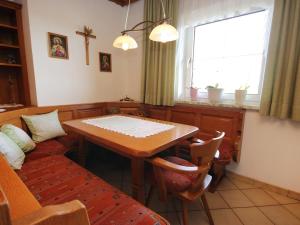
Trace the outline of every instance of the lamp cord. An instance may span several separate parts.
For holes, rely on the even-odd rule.
[[[130,0],[128,0],[129,4],[128,5],[126,17],[125,24],[125,30],[127,30],[127,26],[129,14],[130,8]]]
[[[162,0],[160,0],[161,2],[162,7],[163,11],[163,16],[165,20],[166,18],[166,14],[164,5]]]

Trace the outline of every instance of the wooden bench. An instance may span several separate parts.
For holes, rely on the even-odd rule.
[[[65,204],[42,207],[15,172],[10,167],[2,155],[0,155],[0,170],[2,175],[0,177],[0,225],[33,225],[37,224],[42,225],[55,225],[59,224],[70,225],[90,225],[85,206],[77,200]]]
[[[126,223],[152,225],[156,224],[167,225],[169,224],[166,220],[102,180],[62,155],[54,155],[27,161],[26,160],[21,170],[16,172],[11,169],[5,159],[0,155],[0,225],[70,225],[107,224],[111,221],[117,221],[118,224]],[[28,128],[21,118],[21,115],[33,115],[47,113],[52,111],[58,109],[59,118],[61,122],[69,120],[103,115],[106,111],[107,103],[99,103],[97,104],[73,105],[66,106],[34,107],[20,109],[3,113],[0,113],[0,126],[4,124],[13,124],[21,128],[29,133]],[[68,188],[69,195],[63,196],[63,200],[57,200],[57,192],[51,187],[46,185],[44,195],[40,194],[34,187],[40,183],[50,183],[58,181],[54,177],[44,176],[43,174],[49,172],[49,165],[53,169],[50,173],[62,178],[59,185]],[[138,103],[120,104],[127,108],[138,108]],[[67,178],[70,174],[74,175],[73,180],[77,182],[74,189],[74,184],[70,184]],[[33,170],[38,170],[39,174],[34,174]],[[56,168],[55,163],[60,163]],[[84,198],[88,194],[88,199]],[[84,191],[81,190],[84,185]]]

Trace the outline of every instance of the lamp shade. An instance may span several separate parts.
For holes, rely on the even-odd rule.
[[[155,27],[150,34],[149,38],[153,41],[160,42],[164,43],[177,40],[178,38],[178,32],[175,27],[172,26],[166,23],[164,23]]]
[[[134,49],[138,47],[138,45],[136,41],[130,36],[128,34],[124,34],[124,35],[117,37],[113,43],[113,46],[116,48],[120,48],[124,50],[125,51],[127,51],[129,49]]]

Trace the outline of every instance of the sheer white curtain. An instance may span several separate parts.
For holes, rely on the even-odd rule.
[[[274,0],[180,0],[179,15],[179,23],[178,25],[180,36],[177,46],[176,75],[176,100],[185,100],[189,95],[189,90],[191,82],[193,48],[194,36],[194,26],[216,21],[241,15],[262,10],[270,10],[270,19],[269,23],[271,23],[272,13]]]

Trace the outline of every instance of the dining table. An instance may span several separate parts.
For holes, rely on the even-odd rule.
[[[196,135],[198,131],[198,127],[167,121],[158,120],[144,117],[139,117],[127,115],[107,115],[98,117],[72,120],[64,122],[63,125],[71,132],[78,134],[80,138],[80,143],[78,153],[79,163],[83,166],[85,166],[88,149],[86,144],[90,142],[115,152],[130,159],[131,160],[132,192],[132,196],[141,203],[145,203],[145,177],[144,164],[147,159],[174,146],[179,143]]]

